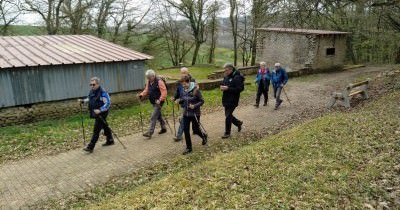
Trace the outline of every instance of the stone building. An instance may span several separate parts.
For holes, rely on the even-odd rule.
[[[257,62],[265,61],[269,67],[273,67],[274,63],[281,62],[288,72],[305,70],[320,71],[343,67],[346,55],[346,36],[348,32],[303,29],[281,28],[257,28]]]
[[[131,92],[144,88],[144,79],[145,61],[152,58],[151,56],[131,50],[92,36],[84,35],[55,35],[51,36],[12,36],[0,37],[0,126],[18,123],[22,123],[50,117],[64,116],[80,110],[75,98],[85,97],[90,89],[89,84],[90,77],[99,76],[103,81],[102,86],[113,95],[113,106],[121,106],[132,102],[134,98]]]

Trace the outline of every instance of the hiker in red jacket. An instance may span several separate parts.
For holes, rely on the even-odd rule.
[[[161,110],[167,96],[167,90],[165,82],[161,78],[157,77],[155,71],[150,69],[146,71],[147,82],[145,88],[142,93],[139,94],[139,100],[141,100],[145,97],[148,96],[150,102],[153,106],[153,112],[151,118],[151,124],[148,132],[144,133],[143,136],[146,137],[151,138],[154,132],[157,119],[160,123],[161,127],[159,134],[167,133],[166,123],[162,116]]]

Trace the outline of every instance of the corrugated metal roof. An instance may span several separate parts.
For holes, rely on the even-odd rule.
[[[134,51],[96,37],[88,35],[47,35],[45,36],[8,36],[0,37],[0,68],[7,68],[31,66],[56,65],[69,64],[92,63],[114,62],[121,61],[148,60],[154,57]]]
[[[304,34],[308,34],[325,35],[341,35],[350,34],[350,32],[332,31],[323,30],[305,29],[286,28],[258,28],[255,30],[262,31],[276,32],[287,33],[291,33]]]

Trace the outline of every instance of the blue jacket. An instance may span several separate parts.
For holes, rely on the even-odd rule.
[[[95,109],[99,109],[100,110],[103,117],[107,115],[111,104],[110,96],[109,95],[103,88],[99,87],[98,89],[94,91],[92,89],[89,93],[88,97],[84,101],[88,103],[88,107],[90,112],[90,116],[95,119],[96,115],[94,112]]]
[[[282,84],[286,85],[288,81],[288,75],[285,69],[283,68],[281,68],[275,71],[272,71],[271,77],[271,81],[273,86],[276,87],[280,86]]]
[[[268,68],[266,69],[267,71],[265,75],[261,74],[261,69],[258,70],[258,73],[257,73],[255,82],[259,85],[261,80],[269,80],[267,81],[271,80],[271,73],[269,69]]]

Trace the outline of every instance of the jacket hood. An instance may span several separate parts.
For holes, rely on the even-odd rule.
[[[190,84],[188,90],[189,92],[194,90],[194,89],[196,86],[194,82],[190,82]]]

